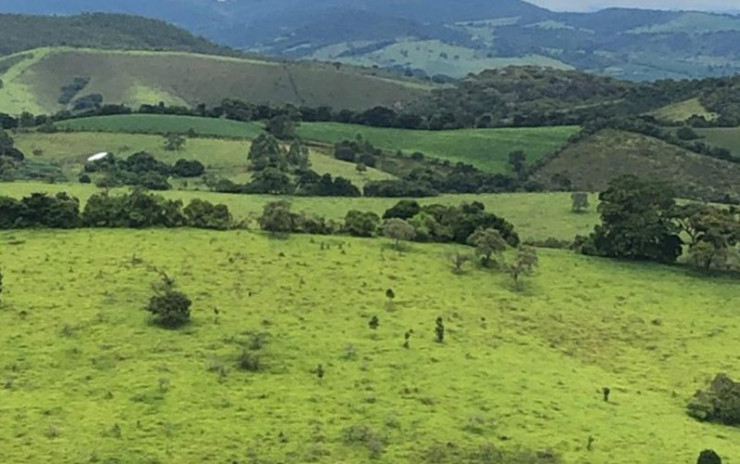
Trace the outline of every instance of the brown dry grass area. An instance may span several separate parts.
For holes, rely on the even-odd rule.
[[[613,130],[603,130],[567,148],[537,171],[534,178],[549,185],[554,184],[553,176],[560,174],[571,180],[573,189],[588,191],[602,191],[611,179],[621,175],[630,174],[652,179],[667,181],[673,184],[679,195],[694,199],[716,200],[721,196],[728,193],[736,197],[740,195],[740,164],[731,163],[684,150],[657,139],[637,134]]]

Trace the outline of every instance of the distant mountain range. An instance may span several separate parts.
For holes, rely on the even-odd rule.
[[[630,9],[608,9],[592,13],[557,13],[517,0],[217,0],[2,0],[0,11],[48,15],[95,11],[129,13],[172,22],[216,42],[242,50],[290,58],[323,60],[400,69],[408,73],[460,77],[472,72],[514,64],[534,64],[566,69],[572,68],[634,80],[723,76],[740,72],[740,17],[728,14]]]

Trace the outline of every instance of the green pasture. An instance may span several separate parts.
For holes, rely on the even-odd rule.
[[[563,145],[569,137],[579,130],[576,126],[526,128],[478,129],[431,131],[379,128],[349,124],[321,122],[309,123],[301,123],[297,130],[299,136],[306,140],[331,144],[344,140],[354,140],[358,134],[383,150],[394,152],[400,150],[408,155],[418,151],[429,157],[447,160],[454,163],[463,162],[491,172],[509,172],[508,155],[514,151],[521,150],[527,154],[527,162],[532,163]],[[198,135],[240,138],[254,138],[263,127],[258,123],[247,123],[218,119],[165,115],[120,115],[77,119],[56,123],[62,130],[87,131],[163,133],[172,132],[186,133],[192,128]]]
[[[247,231],[219,233],[183,229],[145,230],[10,231],[0,233],[0,264],[5,278],[0,313],[3,386],[0,437],[4,462],[239,463],[455,463],[458,454],[479,456],[469,463],[491,462],[490,444],[501,450],[528,449],[559,454],[564,463],[691,463],[702,449],[715,449],[731,464],[740,453],[740,429],[698,423],[685,414],[686,400],[720,371],[738,377],[740,292],[736,280],[695,276],[681,268],[593,259],[561,251],[540,250],[540,268],[518,293],[507,276],[470,267],[462,276],[453,274],[447,256],[455,247],[413,244],[401,255],[384,240],[297,236],[280,240]],[[192,324],[177,332],[151,326],[145,308],[157,276],[152,267],[166,271],[193,300]],[[237,357],[250,346],[263,367],[257,373],[238,369]],[[435,318],[442,317],[446,329],[444,343],[434,341]],[[380,318],[377,331],[367,327],[372,315]],[[412,331],[409,350],[402,347],[406,331]],[[611,388],[610,402],[603,402],[601,388]],[[397,297],[390,304],[384,295],[391,287]],[[257,333],[263,341],[259,349],[252,340]],[[315,374],[321,364],[323,379]]]
[[[572,213],[570,193],[507,193],[503,194],[475,194],[445,195],[417,200],[422,204],[459,205],[464,202],[470,203],[476,201],[483,203],[487,210],[505,218],[514,224],[522,239],[529,240],[544,240],[551,237],[561,240],[571,240],[577,235],[588,235],[599,221],[595,205],[597,201],[596,195],[590,196],[592,205],[586,213]],[[186,203],[194,198],[198,198],[227,205],[237,219],[241,220],[258,217],[266,203],[283,199],[290,201],[294,211],[336,220],[343,219],[349,210],[372,211],[380,215],[400,200],[387,198],[301,197],[282,197],[263,195],[245,195],[225,194],[202,191],[174,191],[156,192],[168,198],[179,199]],[[53,184],[33,182],[15,182],[11,183],[0,183],[0,194],[19,198],[35,192],[46,192],[51,194],[64,191],[80,199],[83,205],[91,195],[101,191],[91,184]]]
[[[90,155],[101,152],[110,152],[119,157],[126,157],[141,151],[149,152],[161,160],[171,164],[181,158],[188,159],[197,159],[205,165],[208,173],[240,182],[247,182],[252,175],[248,172],[248,154],[251,142],[244,140],[232,140],[212,138],[188,138],[182,151],[168,151],[164,149],[164,137],[155,135],[99,132],[64,132],[49,134],[29,132],[14,135],[17,147],[33,159],[52,161],[60,164],[66,175],[71,179],[76,179],[83,168],[85,161]],[[392,179],[389,174],[370,168],[363,174],[357,173],[355,164],[338,161],[321,149],[311,149],[310,154],[312,168],[320,174],[329,173],[335,176],[342,176],[361,187],[366,181]]]

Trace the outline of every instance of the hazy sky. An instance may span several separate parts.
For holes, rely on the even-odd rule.
[[[634,7],[654,9],[680,9],[703,10],[719,11],[740,10],[740,0],[527,0],[530,2],[557,11],[584,11],[601,9],[609,7]]]

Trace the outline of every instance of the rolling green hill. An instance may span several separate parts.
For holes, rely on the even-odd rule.
[[[408,155],[418,151],[429,157],[470,164],[482,170],[503,173],[509,171],[508,154],[519,149],[527,154],[529,163],[533,163],[545,155],[561,147],[570,136],[577,132],[578,128],[569,126],[530,128],[478,129],[435,131],[430,131],[378,128],[348,124],[319,122],[321,123],[302,123],[297,130],[299,136],[306,140],[331,144],[345,140],[353,140],[358,134],[379,148],[393,152],[401,150]],[[245,123],[227,120],[164,115],[121,115],[75,119],[56,123],[61,130],[160,133],[175,132],[186,133],[191,129],[201,135],[243,138],[254,138],[262,128],[260,123]]]
[[[161,21],[136,16],[116,14],[86,14],[75,16],[39,16],[4,14],[0,14],[0,56],[13,54],[38,48],[59,46],[82,47],[105,49],[154,50],[167,50],[219,55],[241,55],[237,51],[196,36],[185,30]]]
[[[715,201],[728,195],[732,198],[740,198],[740,164],[729,162],[687,151],[658,139],[638,134],[607,129],[601,131],[565,148],[535,172],[534,178],[552,187],[558,186],[587,191],[602,191],[612,178],[625,174],[630,174],[671,183],[679,195],[685,198]]]
[[[686,415],[686,400],[718,373],[736,366],[738,283],[730,278],[697,277],[677,268],[587,258],[562,251],[540,250],[541,267],[518,294],[505,275],[473,269],[455,276],[444,256],[456,248],[437,245],[414,245],[403,254],[385,248],[385,241],[344,238],[327,238],[302,236],[280,241],[247,231],[221,233],[191,230],[78,230],[0,232],[4,285],[0,322],[0,345],[4,358],[2,433],[4,459],[9,462],[315,462],[320,464],[505,463],[551,464],[556,454],[566,463],[584,462],[618,464],[694,462],[699,451],[710,447],[727,457],[740,454],[739,429],[699,423]],[[150,325],[145,306],[158,276],[147,264],[166,270],[193,300],[192,324],[176,332]],[[259,354],[261,371],[246,372],[238,368],[238,357],[247,348]],[[435,318],[442,316],[446,329],[444,344],[434,342]],[[534,452],[519,462],[507,454],[520,447]],[[367,328],[373,314],[380,318],[377,331]],[[409,349],[402,348],[404,332],[412,330]],[[389,305],[384,294],[393,288],[397,299]],[[600,392],[610,386],[612,399],[605,403]],[[316,378],[319,363],[325,376]]]
[[[104,103],[121,103],[136,107],[142,103],[155,104],[161,101],[170,104],[192,106],[202,103],[216,105],[226,98],[236,98],[255,103],[282,105],[288,103],[311,106],[329,105],[336,108],[365,109],[378,105],[392,106],[411,101],[426,94],[429,87],[410,80],[397,80],[371,75],[372,71],[317,63],[292,63],[202,55],[174,52],[135,52],[56,48],[47,48],[24,52],[21,57],[11,56],[0,61],[0,72],[4,62],[11,64],[0,74],[3,86],[0,90],[0,108],[7,113],[19,113],[24,110],[36,113],[51,113],[68,107],[59,101],[63,94],[62,88],[72,86],[79,77],[85,83],[73,97],[100,94]]]
[[[178,152],[164,150],[164,138],[154,135],[148,135],[117,133],[88,133],[82,132],[49,134],[29,133],[19,134],[15,137],[17,146],[35,161],[46,161],[59,165],[68,179],[75,179],[82,170],[88,156],[101,152],[110,152],[123,158],[143,150],[172,165],[179,159],[197,159],[205,165],[209,174],[230,179],[235,182],[247,182],[251,177],[247,155],[251,143],[246,140],[222,140],[210,138],[189,138],[183,149]],[[369,181],[391,179],[395,177],[370,167],[363,175],[358,174],[354,164],[339,161],[322,149],[312,148],[310,154],[312,169],[321,174],[328,173],[346,178],[360,187]],[[188,188],[197,188],[203,186],[197,181],[190,180]]]

